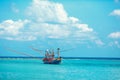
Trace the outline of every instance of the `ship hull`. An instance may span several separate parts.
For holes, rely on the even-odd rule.
[[[51,61],[47,60],[43,60],[43,63],[46,64],[60,64],[61,63],[61,59],[58,59],[58,58],[54,60],[49,60]]]

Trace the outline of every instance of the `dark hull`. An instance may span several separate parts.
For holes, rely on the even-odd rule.
[[[51,61],[43,61],[45,65],[46,64],[60,64],[61,62],[61,60],[53,60]]]

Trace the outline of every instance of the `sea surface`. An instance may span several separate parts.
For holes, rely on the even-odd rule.
[[[13,59],[8,58],[6,59],[0,58],[0,80],[120,80],[120,60],[108,60],[90,59],[63,59],[61,64],[57,65],[51,64],[43,64],[42,60],[40,59],[23,59],[19,58]]]

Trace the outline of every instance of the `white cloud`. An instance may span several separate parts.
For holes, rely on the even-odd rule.
[[[8,40],[12,40],[23,41],[29,41],[36,40],[36,37],[28,35],[26,36],[21,36],[17,37],[19,36],[13,37],[6,37],[4,38]],[[25,35],[25,34],[24,33],[24,35]]]
[[[95,34],[94,30],[87,25],[89,24],[84,24],[79,22],[81,21],[77,18],[75,17],[68,16],[67,13],[64,8],[62,4],[60,3],[51,2],[46,0],[33,0],[30,6],[29,5],[26,9],[25,8],[28,19],[24,20],[20,20],[16,21],[10,20],[2,21],[4,22],[0,23],[0,34],[1,38],[7,39],[10,40],[33,40],[45,38],[52,38],[57,39],[55,38],[64,39],[68,39],[70,40],[71,38],[74,39],[74,43],[76,41],[80,42],[82,40],[87,40],[92,41],[99,45],[103,45],[104,44]]]
[[[119,41],[115,41],[114,43],[119,49],[120,47],[120,42]]]
[[[120,48],[120,42],[116,40],[111,42],[110,41],[109,46],[114,47]]]
[[[96,39],[95,42],[97,45],[104,45],[104,44],[100,39]]]
[[[23,34],[22,36],[24,36],[24,33],[23,35],[24,32],[21,32],[22,28],[23,30],[25,26],[28,22],[29,24],[29,20],[20,20],[16,21],[10,20],[5,20],[7,21],[2,21],[4,22],[0,23],[0,38],[9,39],[10,40],[11,38],[11,40],[15,39],[16,41],[15,37],[22,37],[21,36],[21,34]],[[19,38],[19,39],[20,39],[21,38]],[[18,39],[17,38],[17,40],[18,40]]]
[[[92,28],[89,28],[88,24],[83,24],[79,23],[80,20],[79,19],[74,17],[68,16],[66,11],[64,9],[63,5],[59,3],[50,2],[50,1],[33,0],[32,4],[27,8],[26,12],[31,19],[35,22],[33,24],[32,22],[30,29],[31,27],[31,30],[37,31],[39,35],[39,36],[51,38],[63,38],[68,37],[72,35],[74,35],[74,33],[79,32],[83,32],[84,34],[89,35],[86,33],[91,32],[92,34],[93,30]],[[79,33],[80,36],[81,33]],[[39,33],[38,31],[39,29]]]
[[[31,24],[29,29],[30,31],[35,32],[35,36],[43,38],[64,38],[68,36],[69,36],[70,32],[68,29],[68,27],[66,25],[56,24],[42,23],[38,23],[36,22]]]
[[[120,32],[114,32],[112,33],[111,33],[107,36],[110,38],[116,39],[120,38]]]
[[[16,21],[10,20],[5,20],[7,21],[2,21],[4,22],[0,23],[0,29],[1,35],[3,33],[7,35],[18,35],[19,34],[19,30],[25,27],[23,26],[30,21],[26,20],[22,20],[24,21],[20,20]]]
[[[120,9],[116,9],[114,10],[109,14],[115,16],[120,16]]]
[[[111,47],[115,46],[119,48],[120,48],[120,32],[115,32],[111,33],[107,36],[113,40],[109,43],[109,47],[110,45]]]
[[[85,32],[92,32],[93,30],[93,29],[88,27],[88,24],[77,24],[79,23],[73,25],[76,26],[80,31]]]
[[[33,0],[32,4],[28,7],[26,13],[27,11],[27,15],[28,15],[34,20],[41,22],[51,22],[60,23],[64,23],[68,21],[68,17],[66,11],[64,9],[63,5],[59,3],[56,3],[45,0],[46,1],[40,0]]]
[[[118,41],[114,41],[114,43],[119,49],[120,47],[120,43]]]
[[[69,17],[70,24],[71,23],[75,23],[79,22],[79,19],[78,19],[74,17]]]

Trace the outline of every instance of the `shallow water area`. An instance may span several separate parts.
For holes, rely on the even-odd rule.
[[[120,80],[120,60],[108,60],[86,59],[63,59],[61,64],[57,65],[51,64],[43,64],[42,60],[38,59],[0,59],[0,80]]]

